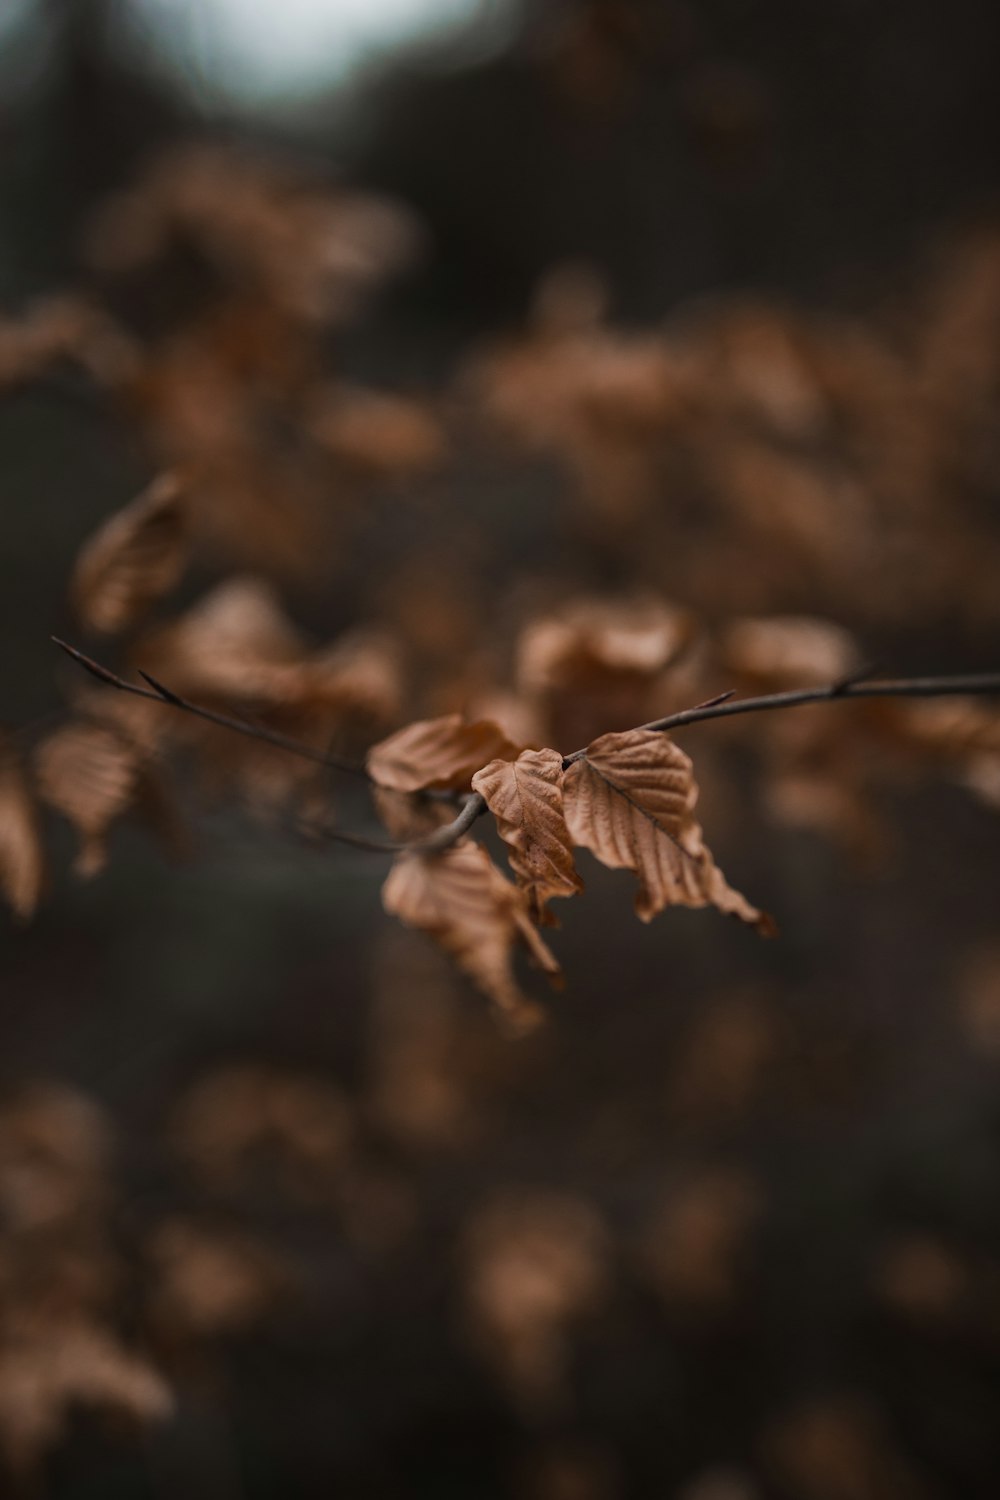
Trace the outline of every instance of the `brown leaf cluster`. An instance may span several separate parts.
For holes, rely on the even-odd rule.
[[[578,316],[536,319],[521,336],[473,363],[468,389],[485,423],[530,453],[550,453],[563,464],[605,547],[672,598],[691,603],[709,600],[731,612],[834,610],[848,596],[859,618],[896,623],[930,615],[943,620],[957,599],[969,620],[997,620],[990,574],[998,550],[995,529],[974,501],[992,453],[988,431],[998,376],[993,330],[1000,310],[1000,239],[982,231],[956,243],[909,308],[901,350],[898,323],[822,318],[775,305],[735,299],[706,304],[659,332],[638,337],[602,322],[600,302],[580,298]],[[551,299],[547,285],[538,304],[542,313]]]

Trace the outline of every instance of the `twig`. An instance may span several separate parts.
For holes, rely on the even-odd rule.
[[[801,689],[754,697],[733,699],[730,693],[638,727],[648,731],[669,731],[709,720],[754,712],[763,712],[816,703],[837,702],[847,699],[900,697],[913,698],[986,694],[1000,694],[1000,672],[959,676],[906,679],[872,682],[866,680],[872,668],[864,668],[834,683],[815,688]],[[564,769],[583,758],[587,752],[584,747],[563,758]]]
[[[478,793],[470,793],[464,798],[461,810],[454,820],[424,837],[406,842],[382,841],[365,836],[326,827],[321,830],[324,836],[366,851],[385,854],[408,853],[428,855],[444,851],[460,841],[476,820],[486,809],[486,803]]]
[[[666,731],[702,721],[752,712],[769,711],[813,703],[837,701],[852,698],[908,698],[1000,694],[1000,673],[987,673],[962,676],[920,678],[870,682],[866,679],[870,669],[824,687],[796,690],[699,706],[641,726],[645,729]],[[579,759],[584,752],[577,751],[570,759]]]
[[[180,696],[140,669],[140,674],[149,686],[145,687],[129,682],[56,636],[51,636],[52,641],[97,680],[118,690],[181,710],[210,723],[261,741],[322,766],[371,779],[365,766],[347,758],[316,750],[290,737],[260,725],[210,709]]]
[[[480,794],[474,792],[467,796],[457,817],[449,824],[442,827],[427,837],[407,847],[418,852],[429,854],[440,852],[450,847],[461,839],[471,828],[476,820],[486,809],[486,803]]]
[[[99,681],[118,690],[181,710],[220,727],[235,731],[296,755],[319,765],[372,779],[365,766],[341,757],[315,750],[299,741],[267,728],[205,707],[179,695],[142,669],[137,670],[148,686],[143,687],[128,681],[58,637],[52,635],[52,640],[78,664]],[[469,803],[477,800],[473,793],[465,801],[459,814],[453,821],[425,839],[408,842],[377,840],[358,833],[327,827],[323,831],[325,837],[367,852],[393,854],[404,851],[429,852],[446,848],[458,841],[485,808],[485,803],[470,808]],[[429,798],[454,800],[453,793],[428,791],[418,794]]]
[[[1000,694],[1000,673],[874,681],[868,680],[875,668],[870,664],[831,684],[747,698],[734,698],[731,689],[700,704],[639,726],[642,730],[666,732],[713,719],[859,698],[908,698]],[[55,636],[51,639],[90,674],[111,687],[185,711],[213,723],[263,741],[325,766],[372,778],[363,765],[317,751],[279,733],[209,709],[182,698],[144,672],[139,673],[150,686],[143,688],[128,682]],[[328,837],[366,851],[388,854],[406,851],[425,854],[441,853],[456,844],[486,810],[486,802],[479,792],[467,795],[456,818],[427,837],[407,843],[374,840],[358,834],[329,829],[324,831]],[[563,758],[564,770],[586,755],[586,746]]]

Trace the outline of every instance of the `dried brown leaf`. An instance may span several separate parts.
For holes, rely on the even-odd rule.
[[[34,801],[22,770],[13,753],[0,741],[0,888],[17,917],[24,921],[32,915],[38,903],[44,882],[44,854]]]
[[[86,628],[105,633],[115,633],[132,624],[150,604],[170,590],[179,579],[186,561],[187,539],[181,487],[175,475],[161,475],[137,499],[106,521],[84,546],[77,559],[71,586],[74,609]]]
[[[498,831],[511,850],[509,858],[518,883],[527,896],[531,913],[536,922],[552,924],[554,920],[546,905],[552,897],[570,897],[584,888],[573,864],[572,848],[563,812],[563,780],[562,757],[555,749],[527,750],[514,761],[496,759],[474,775],[471,786],[483,797],[497,821]]]
[[[607,867],[631,869],[640,880],[635,911],[646,922],[667,906],[679,905],[696,908],[713,905],[766,933],[773,932],[773,921],[729,886],[703,842],[701,829],[693,815],[698,792],[690,759],[663,732],[638,729],[602,736],[591,743],[582,757],[569,765],[564,778],[564,809],[572,842],[590,849]]]
[[[473,774],[493,759],[516,757],[520,748],[510,742],[499,727],[487,719],[467,724],[458,713],[431,720],[419,721],[406,727],[372,747],[367,758],[368,771],[376,782],[397,791],[414,792],[421,790],[462,790],[470,785]]]
[[[482,847],[465,841],[436,856],[407,853],[398,857],[382,890],[385,910],[426,933],[446,951],[475,984],[489,996],[519,1030],[527,1030],[539,1020],[538,1008],[523,995],[513,976],[512,960],[515,941],[520,938],[553,982],[560,980],[559,966],[532,926],[522,894],[503,877]]]

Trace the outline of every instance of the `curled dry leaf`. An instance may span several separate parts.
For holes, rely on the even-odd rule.
[[[542,924],[555,923],[546,903],[553,897],[570,897],[583,889],[583,884],[574,867],[571,843],[563,811],[563,779],[562,756],[555,750],[524,751],[515,761],[493,760],[472,778],[472,788],[483,797],[497,821],[498,831],[511,850],[509,858],[519,886],[525,893],[533,919]]]
[[[181,488],[175,475],[161,475],[137,499],[109,519],[87,542],[78,557],[71,586],[75,611],[86,628],[112,634],[131,625],[150,604],[167,592],[179,581],[187,555],[187,532]]]
[[[774,933],[773,920],[729,886],[705,845],[693,811],[698,793],[690,758],[663,732],[638,729],[601,736],[590,744],[583,755],[568,766],[564,779],[564,805],[567,824],[574,843],[588,848],[607,867],[632,869],[640,882],[635,911],[646,922],[669,905],[698,908],[711,905],[756,927],[763,935]]]
[[[562,980],[558,963],[532,926],[523,894],[508,882],[480,846],[465,841],[434,857],[407,852],[396,859],[382,892],[385,910],[433,938],[521,1031],[529,1029],[539,1019],[537,1007],[524,997],[513,976],[512,963],[514,944],[519,938],[553,984]]]
[[[382,786],[401,792],[416,792],[422,790],[459,790],[469,787],[473,775],[490,760],[515,758],[521,748],[511,743],[497,725],[488,720],[466,723],[458,713],[436,719],[419,721],[404,728],[374,746],[368,753],[367,766],[373,780]]]
[[[14,754],[0,739],[0,888],[17,917],[24,920],[31,916],[37,906],[44,882],[44,854],[34,801],[25,777]]]

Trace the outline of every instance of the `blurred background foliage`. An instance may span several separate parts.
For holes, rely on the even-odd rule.
[[[82,543],[166,466],[194,470],[208,498],[186,513],[196,551],[170,608],[189,609],[234,569],[267,579],[306,638],[340,643],[360,725],[474,706],[543,713],[561,748],[731,686],[778,688],[862,659],[907,672],[995,668],[1000,657],[997,399],[1000,389],[998,11],[984,0],[898,5],[572,0],[172,4],[149,0],[16,0],[0,16],[0,368],[2,705],[4,721],[34,742],[75,689],[47,638],[105,628],[67,589]],[[691,732],[706,830],[728,873],[780,918],[782,939],[766,946],[707,912],[635,924],[626,883],[587,861],[588,904],[570,903],[557,942],[572,982],[541,1032],[515,1045],[437,954],[380,913],[384,863],[257,820],[275,763],[222,763],[236,797],[221,807],[183,787],[196,858],[177,867],[126,825],[99,880],[74,882],[69,829],[52,820],[49,895],[33,922],[0,930],[0,1440],[3,1493],[65,1497],[515,1496],[531,1500],[994,1500],[1000,1464],[1000,954],[997,925],[999,735],[987,716],[955,747],[952,719],[863,720],[844,705],[792,729],[757,724],[737,741]],[[183,642],[164,615],[117,659],[184,666]],[[251,601],[283,663],[300,660],[257,585]],[[821,617],[820,633],[788,634],[787,616]]]

